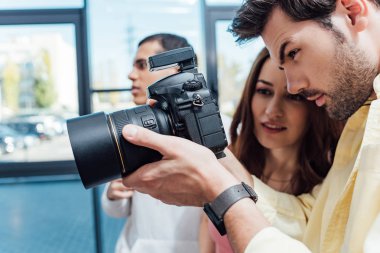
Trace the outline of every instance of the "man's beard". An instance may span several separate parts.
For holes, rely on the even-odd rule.
[[[331,118],[339,120],[344,120],[348,118],[358,110],[365,102],[369,98],[373,91],[373,82],[378,72],[375,65],[370,62],[365,56],[365,53],[346,42],[341,42],[337,38],[335,59],[332,66],[336,66],[331,70],[332,82],[329,86],[332,89],[326,94],[330,99],[330,103],[326,105],[326,110]]]

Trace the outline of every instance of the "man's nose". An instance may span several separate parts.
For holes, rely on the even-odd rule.
[[[136,80],[138,78],[138,74],[136,70],[135,69],[134,67],[132,70],[128,75],[128,79],[132,81]]]
[[[294,74],[288,72],[290,71],[285,71],[285,73],[287,81],[287,89],[290,94],[297,94],[301,92],[307,88],[308,87],[308,83],[306,78],[301,74],[298,73]]]

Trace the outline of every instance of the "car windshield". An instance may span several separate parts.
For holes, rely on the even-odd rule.
[[[9,127],[2,125],[0,125],[0,135],[4,136],[6,135],[11,136],[20,135],[19,133]]]

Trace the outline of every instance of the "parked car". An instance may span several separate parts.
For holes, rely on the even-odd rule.
[[[2,154],[11,153],[18,149],[22,149],[22,148],[26,147],[27,143],[24,141],[26,141],[25,136],[24,136],[16,131],[5,125],[1,124],[0,127],[0,153]]]
[[[18,121],[11,121],[13,122],[8,122],[7,125],[8,126],[13,129],[22,134],[28,136],[34,136],[42,140],[48,139],[49,137],[45,132],[44,125],[41,123],[36,122]]]
[[[66,132],[66,123],[62,116],[52,115],[24,114],[26,115],[18,115],[8,120],[7,125],[16,130],[26,135],[33,135],[38,136],[41,140],[50,139],[55,136],[61,135]]]

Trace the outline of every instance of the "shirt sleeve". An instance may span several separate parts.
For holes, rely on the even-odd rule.
[[[273,226],[289,236],[298,240],[302,240],[302,237],[305,230],[308,219],[311,213],[311,210],[315,202],[316,197],[320,189],[320,185],[314,187],[311,193],[295,196],[290,194],[279,192],[273,189],[254,176],[253,175],[254,184],[254,188],[259,197],[257,204],[258,208]]]
[[[269,227],[262,230],[258,233],[256,235],[249,243],[246,249],[245,248],[245,253],[266,253],[270,252],[285,253],[311,253],[311,251],[303,244],[299,241],[292,238],[286,235],[277,229],[273,227]]]
[[[379,241],[378,243],[380,236],[380,214],[379,214],[368,234],[365,241],[364,246],[364,252],[367,253],[374,253],[378,252],[379,248]]]
[[[103,209],[106,214],[112,217],[118,218],[122,218],[127,217],[130,215],[131,211],[131,204],[132,198],[127,199],[115,200],[110,200],[107,196],[107,191],[110,184],[108,183],[107,183],[104,189],[101,200],[101,204]]]

